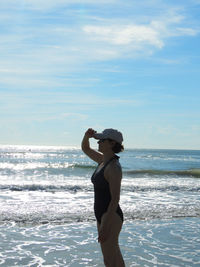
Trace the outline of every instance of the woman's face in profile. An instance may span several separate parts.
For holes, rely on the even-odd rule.
[[[107,139],[101,139],[97,142],[99,146],[98,149],[98,151],[102,152],[102,153],[111,149],[112,149],[112,145],[110,141]]]
[[[97,142],[99,146],[98,149],[100,152],[104,152],[106,148],[106,146],[107,140],[105,139],[101,139]]]

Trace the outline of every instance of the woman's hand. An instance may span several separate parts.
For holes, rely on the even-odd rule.
[[[85,137],[86,135],[89,139],[90,138],[94,137],[94,135],[96,132],[94,129],[90,128],[85,132]]]
[[[110,216],[107,212],[102,216],[101,225],[99,231],[98,242],[102,243],[106,241],[109,237],[110,233],[112,230],[112,226],[114,222],[114,218],[111,213]]]
[[[110,231],[110,228],[107,226],[103,225],[100,229],[99,231],[98,242],[103,243],[104,242],[108,239]]]

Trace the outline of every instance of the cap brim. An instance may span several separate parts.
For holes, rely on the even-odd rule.
[[[94,138],[99,139],[103,139],[104,137],[102,133],[95,133],[94,136]]]

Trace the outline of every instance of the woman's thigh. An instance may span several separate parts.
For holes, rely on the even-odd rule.
[[[106,254],[110,254],[115,253],[111,251],[117,249],[118,249],[118,239],[122,226],[123,223],[120,217],[117,213],[115,213],[113,221],[113,225],[111,227],[111,231],[110,229],[109,235],[106,241],[102,243],[101,244],[101,248],[103,253]],[[105,218],[103,214],[101,221],[103,224]],[[98,231],[99,233],[100,227],[100,226],[97,222]]]
[[[113,226],[112,224],[110,235],[119,236],[119,234],[121,230],[123,222],[122,221],[120,217],[116,212],[114,215]],[[104,214],[103,215],[101,219],[101,223],[104,223],[106,213]],[[100,225],[97,220],[97,225],[98,233],[99,233],[101,225]]]

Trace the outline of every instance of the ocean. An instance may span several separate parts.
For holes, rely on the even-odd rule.
[[[93,186],[90,179],[97,164],[92,161],[79,149],[75,147],[33,146],[16,146],[0,145],[0,266],[71,266],[75,267],[82,266],[104,266],[100,249],[97,239],[96,223],[93,210]],[[126,266],[200,266],[200,150],[180,150],[128,149],[119,154],[123,172],[120,205],[124,213],[124,224],[120,236],[120,245]]]

